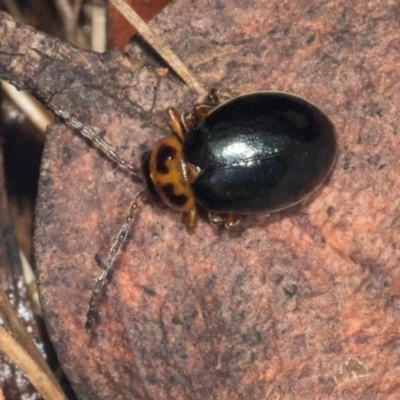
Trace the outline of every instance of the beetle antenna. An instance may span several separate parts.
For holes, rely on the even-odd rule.
[[[144,201],[148,193],[145,189],[137,195],[135,199],[131,204],[130,211],[116,238],[116,239],[111,247],[103,268],[101,272],[97,277],[96,282],[89,304],[89,308],[87,313],[85,327],[87,330],[91,328],[99,316],[98,312],[95,307],[97,299],[113,265],[116,256],[125,240],[134,217],[135,212],[140,204]]]
[[[91,141],[95,147],[103,153],[109,159],[117,164],[119,168],[130,173],[134,175],[141,173],[141,169],[121,158],[108,142],[101,138],[99,134],[97,134],[90,129],[83,125],[77,118],[73,116],[69,113],[63,110],[51,102],[50,101],[47,105],[54,113],[60,117],[65,121],[66,125],[73,129],[78,131],[82,136]]]

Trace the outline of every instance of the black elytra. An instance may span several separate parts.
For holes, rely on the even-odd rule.
[[[185,161],[193,165],[198,172],[192,187],[198,204],[208,210],[219,213],[245,214],[263,211],[272,212],[287,208],[301,201],[311,194],[324,181],[334,165],[337,149],[335,130],[333,125],[325,114],[313,104],[300,97],[288,93],[267,91],[248,94],[231,99],[213,110],[186,133],[183,142],[183,152]]]

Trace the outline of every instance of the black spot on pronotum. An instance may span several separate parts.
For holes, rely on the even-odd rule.
[[[187,196],[183,194],[177,195],[174,193],[174,189],[172,184],[167,184],[163,186],[162,187],[163,192],[168,199],[169,199],[170,203],[180,207],[186,204],[188,200],[188,196]]]
[[[167,174],[169,173],[169,169],[166,165],[166,161],[175,158],[176,156],[177,151],[173,147],[165,145],[161,145],[159,149],[158,150],[156,160],[156,169],[158,173],[163,174]]]

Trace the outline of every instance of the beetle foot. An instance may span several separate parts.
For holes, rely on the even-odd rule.
[[[244,217],[243,215],[233,214],[234,213],[224,214],[220,214],[216,212],[209,211],[208,216],[209,220],[211,224],[218,227],[219,226],[223,225],[228,229],[234,229],[240,224]]]

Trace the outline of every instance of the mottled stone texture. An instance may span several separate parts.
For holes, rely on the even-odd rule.
[[[178,214],[152,202],[143,206],[115,265],[114,273],[100,301],[101,322],[92,333],[84,331],[85,313],[99,268],[96,259],[104,260],[134,196],[143,186],[118,170],[86,142],[62,125],[51,127],[43,163],[36,226],[36,250],[41,296],[49,330],[64,369],[81,399],[337,399],[400,399],[400,236],[400,148],[398,127],[400,111],[400,8],[394,1],[240,0],[176,0],[152,21],[151,26],[173,48],[208,87],[217,87],[224,93],[235,94],[264,89],[290,90],[313,101],[330,116],[338,131],[339,155],[335,171],[321,191],[301,207],[272,216],[258,216],[247,219],[246,228],[234,233],[215,230],[203,219],[193,236],[184,231]],[[163,65],[140,41],[132,43],[124,54],[115,51],[101,56],[85,53],[21,27],[13,40],[26,49],[0,46],[1,77],[6,76],[65,108],[95,130],[102,131],[124,157],[137,162],[143,150],[168,131],[163,111],[169,104],[185,110],[198,98],[173,75],[157,76],[157,68]],[[0,22],[0,42],[15,29],[3,16]]]

